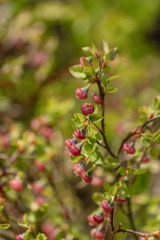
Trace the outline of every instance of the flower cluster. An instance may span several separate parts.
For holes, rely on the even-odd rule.
[[[132,186],[139,174],[143,173],[145,169],[141,169],[145,163],[147,165],[150,161],[150,147],[152,142],[159,143],[160,141],[160,132],[159,128],[153,135],[155,128],[153,122],[160,118],[159,111],[160,102],[159,99],[155,100],[156,104],[152,109],[152,114],[146,112],[146,117],[144,122],[129,133],[122,141],[116,153],[111,148],[106,135],[105,124],[105,95],[116,92],[116,88],[110,86],[111,82],[118,77],[113,75],[112,77],[110,63],[117,55],[117,48],[109,49],[107,42],[103,42],[103,51],[98,51],[95,46],[83,48],[84,53],[87,55],[80,58],[80,64],[72,67],[70,69],[71,74],[76,78],[80,78],[88,85],[84,87],[76,89],[76,97],[81,100],[85,100],[89,98],[96,104],[96,108],[91,102],[82,103],[81,108],[81,113],[76,113],[72,121],[73,125],[76,129],[73,134],[73,138],[65,140],[65,144],[68,150],[72,160],[77,163],[73,167],[74,173],[82,178],[83,181],[87,183],[91,183],[95,186],[103,187],[104,193],[95,193],[93,198],[98,207],[93,213],[88,215],[88,224],[93,227],[90,233],[93,239],[105,239],[110,234],[109,238],[113,238],[116,233],[121,232],[127,232],[144,237],[147,239],[153,234],[136,233],[132,214],[131,206]],[[121,229],[121,222],[118,229],[115,228],[114,213],[114,209],[119,208],[123,203],[125,207],[128,207],[128,212],[127,216],[133,230]],[[94,175],[96,171],[97,167],[101,167],[105,173],[105,171],[112,175],[112,180],[109,184],[102,176],[98,178]],[[91,97],[88,97],[92,87],[95,88],[96,84],[98,91],[91,93]]]

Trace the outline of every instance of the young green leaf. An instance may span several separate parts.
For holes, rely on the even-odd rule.
[[[103,42],[102,40],[104,53],[106,55],[109,51],[109,46],[107,42],[103,40]]]
[[[83,72],[84,68],[83,66],[79,65],[75,65],[71,67],[70,66],[69,70],[72,75],[76,78],[78,78],[85,79],[86,78],[86,74]]]
[[[160,144],[160,129],[154,133],[153,136],[153,142]]]
[[[106,90],[106,92],[110,93],[114,93],[117,92],[117,88],[111,87],[107,87]]]
[[[97,122],[102,120],[104,118],[99,114],[91,114],[93,115],[89,115],[89,118],[91,122]]]
[[[41,233],[40,232],[36,238],[36,240],[47,240],[47,237],[43,234]]]
[[[6,229],[10,228],[10,224],[6,223],[4,224],[0,224],[0,229]]]

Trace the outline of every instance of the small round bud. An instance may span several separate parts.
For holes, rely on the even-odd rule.
[[[88,92],[89,88],[87,87],[83,87],[85,88],[77,88],[76,91],[76,97],[79,99],[87,99],[88,97]]]
[[[77,142],[76,138],[71,138],[73,139],[67,139],[65,140],[65,144],[68,149],[70,149],[71,145],[76,143]]]
[[[74,172],[76,175],[81,176],[82,176],[82,173],[86,171],[85,170],[82,165],[81,163],[78,163],[73,166]]]
[[[94,110],[94,106],[90,103],[83,103],[81,106],[81,110],[84,115],[87,116],[89,114],[93,114]]]
[[[14,179],[10,180],[9,184],[11,188],[12,189],[16,192],[21,192],[23,188],[22,183],[17,179]]]
[[[80,129],[76,129],[73,134],[73,138],[74,137],[78,139],[85,139],[85,135],[83,133]]]
[[[42,194],[43,190],[44,192],[44,187],[42,185],[39,181],[34,181],[32,185],[32,187],[35,192],[35,193],[40,194]]]
[[[93,103],[100,104],[102,103],[102,100],[100,96],[98,95],[96,95],[98,94],[94,92],[95,93],[92,93],[91,97],[92,95],[92,100],[95,102]]]
[[[36,160],[35,159],[34,165],[37,169],[38,170],[44,172],[42,171],[46,171],[46,167],[45,167],[44,163],[40,162],[42,161]]]
[[[135,153],[135,149],[133,143],[129,143],[125,142],[123,145],[123,149],[126,153],[130,154],[134,154]]]
[[[92,214],[88,215],[87,219],[88,217],[88,222],[90,226],[97,226],[98,224],[98,223],[94,221],[93,216],[93,214]]]
[[[142,163],[148,163],[150,161],[149,157],[145,156],[142,158]]]
[[[92,176],[90,176],[87,174],[85,173],[87,172],[83,172],[81,176],[84,182],[89,183],[93,182],[92,181]]]
[[[100,239],[104,239],[105,235],[103,234],[105,233],[99,230],[97,232],[96,230],[95,237],[96,240]]]
[[[104,209],[104,211],[110,213],[108,212],[112,212],[114,208],[105,200],[104,199],[101,203],[101,207],[103,211]]]
[[[99,214],[94,214],[93,217],[94,221],[99,224],[102,222],[103,222],[104,218],[103,213],[102,214],[100,213],[101,214],[97,213]]]
[[[90,183],[94,186],[98,187],[102,187],[105,181],[104,180],[104,179],[94,176],[92,180],[92,183]]]
[[[72,144],[69,150],[70,150],[71,155],[77,157],[75,156],[79,156],[81,154],[82,144],[81,143],[77,144]]]
[[[16,238],[16,240],[23,240],[23,239],[22,235],[17,235]]]

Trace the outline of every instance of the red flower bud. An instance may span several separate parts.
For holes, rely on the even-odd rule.
[[[41,171],[45,171],[46,169],[45,165],[43,165],[45,164],[39,161],[40,160],[35,160],[34,165],[37,169],[37,170]]]
[[[89,214],[91,215],[88,215],[88,222],[90,226],[97,226],[98,224],[98,223],[94,221],[93,216],[93,214]]]
[[[77,88],[76,91],[76,97],[79,99],[87,99],[88,97],[88,92],[89,88],[87,87],[83,87],[85,88]]]
[[[23,240],[23,239],[22,235],[17,235],[16,238],[16,240]]]
[[[102,214],[96,214],[92,216],[94,217],[93,218],[96,223],[101,224],[99,223],[103,222],[104,218]]]
[[[125,142],[123,145],[123,149],[126,153],[130,154],[134,154],[135,153],[135,149],[133,143],[129,143]]]
[[[105,182],[104,179],[97,177],[93,177],[91,185],[92,184],[94,186],[99,187],[103,186],[104,182]]]
[[[94,110],[94,106],[90,103],[83,103],[81,106],[81,110],[84,115],[87,116],[89,114],[93,114]]]
[[[104,239],[105,235],[104,236],[104,232],[98,230],[95,234],[95,238],[96,240],[100,239]]]
[[[85,173],[85,170],[82,165],[81,163],[78,163],[74,165],[73,168],[76,175],[81,176],[84,171]]]
[[[71,155],[74,156],[79,156],[81,154],[81,150],[83,145],[80,143],[78,144],[72,144],[69,150],[70,150]]]
[[[45,199],[42,197],[40,196],[39,195],[36,199],[37,204],[40,206],[46,203]]]
[[[70,149],[71,145],[76,143],[77,140],[74,138],[70,139],[66,139],[65,141],[65,144],[68,149]]]
[[[74,137],[78,139],[85,139],[85,135],[83,133],[80,129],[76,129],[73,134],[73,138]]]
[[[113,211],[113,207],[105,200],[104,199],[101,203],[101,207],[103,211],[104,210],[105,212],[109,212],[108,213]]]
[[[147,163],[151,160],[146,156],[144,156],[142,159],[142,163]]]
[[[83,172],[81,176],[84,182],[88,183],[92,182],[92,177],[87,174],[85,173],[87,172]]]
[[[19,180],[15,179],[11,179],[13,180],[10,180],[9,184],[12,189],[17,192],[21,192],[23,188],[22,184]]]
[[[35,192],[35,193],[39,194],[43,194],[42,193],[44,190],[44,188],[39,181],[34,181],[32,185],[32,187]]]
[[[102,103],[102,100],[100,96],[98,95],[96,95],[98,94],[94,92],[95,93],[92,93],[91,97],[92,95],[92,100],[95,102],[93,103],[100,104]]]

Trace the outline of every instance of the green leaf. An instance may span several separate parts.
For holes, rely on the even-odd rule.
[[[4,224],[0,224],[0,229],[6,229],[10,228],[10,224],[6,223]]]
[[[111,87],[107,87],[106,90],[106,92],[110,93],[114,93],[117,92],[117,88]]]
[[[78,162],[80,159],[81,158],[84,156],[80,155],[76,157],[72,156],[70,156],[70,159],[74,162]]]
[[[105,182],[103,186],[105,192],[106,191],[110,191],[108,190],[112,187],[111,186],[109,183]]]
[[[76,78],[78,78],[85,79],[86,78],[86,74],[83,72],[84,68],[83,66],[79,65],[75,65],[71,67],[70,66],[69,70],[72,75]]]
[[[93,152],[91,156],[90,157],[91,162],[97,165],[102,165],[104,163],[104,159],[101,153],[99,151],[95,152],[97,151]]]
[[[93,67],[85,67],[84,69],[84,73],[86,76],[86,77],[90,78],[95,76],[95,69],[94,71]]]
[[[153,142],[160,144],[160,129],[154,133],[152,137],[153,137]]]
[[[47,240],[47,237],[43,234],[41,233],[40,232],[36,238],[36,240]]]
[[[126,196],[129,197],[131,196],[130,190],[128,185],[124,184],[126,185],[123,185],[123,189],[125,193]]]
[[[102,120],[103,119],[102,115],[98,114],[91,114],[90,116],[89,114],[89,118],[91,122],[97,122]]]
[[[97,192],[95,192],[94,194],[93,192],[92,198],[95,203],[99,205],[102,200],[102,194]]]
[[[109,46],[107,42],[103,40],[102,42],[103,46],[104,54],[106,55],[109,51]]]
[[[147,129],[146,132],[142,135],[140,140],[143,145],[147,147],[149,147],[152,140],[152,135]]]
[[[108,194],[111,196],[115,196],[115,195],[117,192],[118,188],[116,184],[114,185],[109,189]]]
[[[77,127],[81,127],[83,124],[85,119],[84,115],[83,115],[80,113],[75,113],[74,116],[75,117],[71,119],[72,126],[75,128]]]
[[[26,226],[29,226],[30,225],[26,214],[24,214],[23,217],[23,221]]]
[[[118,173],[121,175],[125,175],[126,173],[126,168],[122,167],[118,167],[120,168],[117,170],[117,174]]]
[[[105,169],[113,169],[119,166],[120,165],[120,161],[117,159],[112,157],[108,157],[105,161],[104,165],[103,165]]]
[[[110,61],[112,61],[117,57],[118,53],[118,48],[114,48],[110,50],[108,54],[106,54],[107,59]]]
[[[89,47],[83,47],[82,49],[85,54],[88,55],[93,55],[93,48]]]
[[[154,111],[159,110],[160,110],[160,96],[159,96],[155,98],[154,99],[152,103],[152,108]]]
[[[105,80],[108,84],[109,83],[114,80],[120,77],[118,76],[120,75],[115,75],[110,77],[109,77]]]
[[[102,69],[106,72],[110,72],[111,71],[111,67],[107,65],[107,66]]]
[[[133,175],[139,175],[143,174],[147,172],[147,169],[136,169],[133,173]]]
[[[84,150],[89,153],[91,153],[92,152],[94,147],[93,144],[90,144],[89,141],[86,140],[84,144],[83,149]]]

